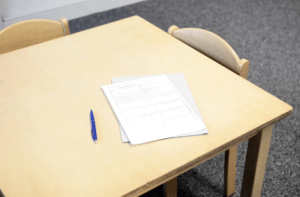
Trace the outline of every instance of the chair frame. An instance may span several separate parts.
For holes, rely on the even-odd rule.
[[[70,31],[67,19],[65,18],[60,18],[60,20],[56,21],[44,19],[35,19],[23,21],[13,24],[5,28],[0,31],[0,54],[10,52],[19,49],[37,44],[54,39],[65,36],[70,35]]]
[[[236,145],[225,151],[225,155],[224,176],[224,196],[228,197],[234,194],[236,189],[236,166],[237,152],[237,148],[238,146]],[[230,45],[223,39],[217,35],[211,32],[204,30],[206,34],[210,34],[214,39],[216,39],[226,47],[226,50],[230,51],[231,55],[235,59],[237,64],[236,67],[231,66],[233,67],[222,65],[224,66],[231,70],[245,79],[247,79],[248,74],[249,70],[249,61],[245,59],[240,59]],[[176,184],[177,182],[176,178],[175,178],[165,184],[164,185],[165,196],[169,197],[169,193],[173,197],[177,196],[176,192],[177,188]],[[169,27],[168,32],[171,36],[175,37],[177,37],[173,35],[175,31],[176,31],[180,30],[178,26],[173,25]],[[194,28],[185,28],[185,31],[186,30],[198,30]],[[177,38],[181,41],[186,43],[178,38]],[[202,51],[197,50],[201,53]],[[222,62],[218,63],[222,64]]]
[[[223,39],[217,35],[213,33],[206,30],[198,29],[194,28],[190,28],[178,29],[180,28],[174,25],[173,25],[168,29],[168,33],[174,37],[177,38],[174,36],[174,32],[178,30],[199,30],[204,31],[208,34],[209,34],[217,40],[221,42],[231,54],[233,58],[237,61],[237,66],[238,68],[233,67],[235,66],[230,67],[223,65],[222,62],[218,62],[221,64],[234,72],[244,78],[247,79],[248,74],[249,70],[249,61],[245,59],[239,59],[239,58],[236,53],[228,43]],[[181,41],[183,40],[178,39]],[[214,59],[213,56],[212,59]],[[217,61],[216,59],[215,61]]]

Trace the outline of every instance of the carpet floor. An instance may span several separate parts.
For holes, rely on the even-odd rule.
[[[283,1],[273,0],[258,1],[236,0],[216,0],[212,1],[204,0],[200,1],[194,0],[150,0],[135,4],[87,16],[69,21],[71,34],[131,16],[138,15],[165,31],[174,24],[180,27],[192,27],[205,29],[213,32],[225,39],[233,48],[240,58],[244,58],[250,60],[250,68],[248,80],[270,93],[294,107],[292,115],[276,123],[273,132],[261,196],[284,197],[300,197],[300,191],[300,63],[300,0],[287,0]],[[222,196],[224,183],[223,178],[224,152],[214,158],[194,168],[178,177],[178,197],[211,197]],[[240,196],[247,146],[247,141],[240,144],[238,148],[236,190],[234,197]],[[143,197],[154,196],[159,197],[163,196],[162,187],[160,186],[143,195]]]

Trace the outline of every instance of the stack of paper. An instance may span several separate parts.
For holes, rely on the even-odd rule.
[[[166,138],[207,134],[208,133],[185,79],[183,73],[176,73],[174,74],[156,76],[140,76],[115,78],[111,80],[113,84],[102,87],[118,119],[119,119],[122,142],[131,142],[131,144],[139,144]]]

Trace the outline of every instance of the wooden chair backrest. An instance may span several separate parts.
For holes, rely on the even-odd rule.
[[[236,53],[228,43],[223,39],[217,35],[213,33],[206,30],[194,28],[186,28],[180,29],[174,25],[169,28],[168,33],[181,41],[197,50],[207,56],[221,64],[246,79],[248,75],[249,67],[249,61],[244,59],[240,60]]]
[[[19,22],[9,26],[0,31],[0,54],[6,53],[12,51],[40,43],[61,37],[68,35],[70,35],[70,31],[69,27],[68,22],[65,18],[62,18],[58,21],[49,20],[43,19],[36,19]]]

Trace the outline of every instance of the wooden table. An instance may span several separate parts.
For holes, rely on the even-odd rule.
[[[0,115],[0,188],[6,197],[79,196],[138,196],[166,182],[166,188],[176,182],[174,178],[233,146],[250,138],[243,188],[243,196],[260,196],[273,123],[291,114],[292,107],[174,38],[138,16],[129,18],[6,54],[0,55]],[[183,72],[210,134],[210,135],[169,139],[134,146],[126,143],[121,143],[119,127],[116,119],[101,89],[101,85],[111,84],[111,78],[120,76],[171,73]],[[93,109],[98,131],[98,143],[94,144],[91,137],[89,115],[90,109]]]

